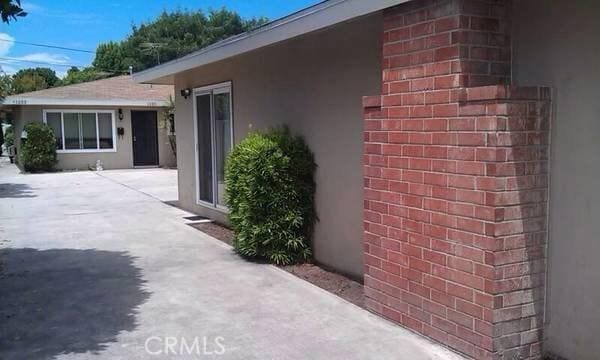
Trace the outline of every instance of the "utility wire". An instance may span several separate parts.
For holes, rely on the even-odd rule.
[[[39,61],[27,60],[12,58],[0,57],[0,65],[8,65],[6,66],[14,65],[14,62],[23,62],[43,65],[47,65],[65,67],[71,68],[75,67],[79,69],[86,67],[81,65],[68,64],[56,63]],[[129,71],[125,70],[105,69],[96,68],[99,72],[116,73],[126,73]]]
[[[32,46],[43,47],[71,51],[96,54],[95,53],[95,51],[79,49],[72,48],[59,46],[43,44],[26,42],[19,41],[6,39],[0,39],[0,41],[5,42],[27,45]]]
[[[79,68],[85,66],[62,63],[49,62],[30,60],[15,58],[4,57],[0,57],[0,60],[4,60],[5,61],[4,65],[8,65],[12,64],[9,62],[23,62],[36,64],[47,65],[57,66],[68,67],[75,67]]]

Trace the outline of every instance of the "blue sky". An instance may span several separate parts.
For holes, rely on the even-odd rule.
[[[21,4],[30,15],[15,22],[0,25],[0,66],[7,73],[13,73],[19,69],[28,67],[45,66],[53,68],[60,77],[65,74],[68,65],[89,66],[95,55],[55,49],[17,44],[1,40],[11,40],[60,46],[94,51],[99,43],[111,40],[121,40],[129,33],[132,25],[153,19],[164,10],[186,9],[193,10],[217,9],[223,7],[237,11],[242,17],[266,16],[270,19],[275,19],[319,2],[321,0],[33,0],[22,0]],[[65,66],[28,63],[24,60],[61,64]]]

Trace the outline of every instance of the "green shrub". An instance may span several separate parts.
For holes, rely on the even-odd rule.
[[[4,143],[7,148],[14,145],[14,133],[13,126],[10,126],[5,129],[4,138]]]
[[[41,123],[29,123],[23,128],[27,133],[27,139],[21,144],[20,151],[20,162],[24,167],[25,171],[34,172],[52,171],[53,167],[56,163],[56,140],[53,131],[48,125]]]
[[[313,155],[301,137],[291,135],[287,129],[275,129],[265,134],[259,133],[252,134],[236,146],[229,156],[226,165],[225,179],[227,191],[226,199],[230,211],[229,218],[235,234],[233,244],[238,253],[246,257],[264,259],[277,264],[288,264],[308,260],[311,256],[311,239],[316,216],[314,205],[315,182],[313,177],[316,166]]]

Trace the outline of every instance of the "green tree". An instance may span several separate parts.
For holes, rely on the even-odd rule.
[[[1,104],[4,99],[4,98],[12,93],[12,78],[10,75],[4,74],[0,76],[0,102]]]
[[[21,8],[21,0],[0,0],[0,17],[4,23],[8,23],[11,21],[16,21],[18,17],[23,17],[28,14]]]
[[[6,126],[4,133],[4,143],[6,147],[9,147],[14,145],[14,129],[12,125],[11,125],[7,127]]]
[[[97,80],[110,76],[111,74],[98,71],[93,67],[87,67],[80,70],[80,69],[76,67],[71,67],[67,72],[64,78],[61,80],[60,85],[68,85]]]
[[[96,69],[100,70],[109,71],[120,70],[124,71],[130,65],[125,62],[123,47],[119,43],[110,41],[112,42],[104,43],[99,45],[96,51],[96,56],[92,64]]]
[[[110,42],[98,46],[93,64],[95,68],[105,71],[127,72],[130,65],[137,71],[139,71],[182,56],[226,38],[249,30],[265,23],[268,19],[262,18],[242,19],[237,13],[224,9],[209,11],[208,16],[201,11],[185,11],[163,12],[156,20],[133,27],[129,36],[121,42]]]
[[[12,93],[16,94],[44,89],[55,86],[60,84],[60,80],[56,75],[55,71],[49,68],[29,68],[20,70],[12,77]]]

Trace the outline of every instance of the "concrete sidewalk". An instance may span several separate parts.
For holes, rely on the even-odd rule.
[[[234,359],[462,359],[455,354],[272,266],[247,262],[235,255],[228,246],[186,225],[183,217],[189,214],[138,191],[131,182],[126,186],[92,172],[62,173],[34,175],[19,174],[12,165],[3,164],[0,168],[0,258],[5,267],[0,272],[0,359],[188,359],[211,358]],[[144,183],[145,189],[153,184]]]
[[[144,193],[164,202],[176,202],[178,199],[177,169],[152,168],[147,169],[135,169],[113,170],[107,170],[95,173],[123,185]]]

